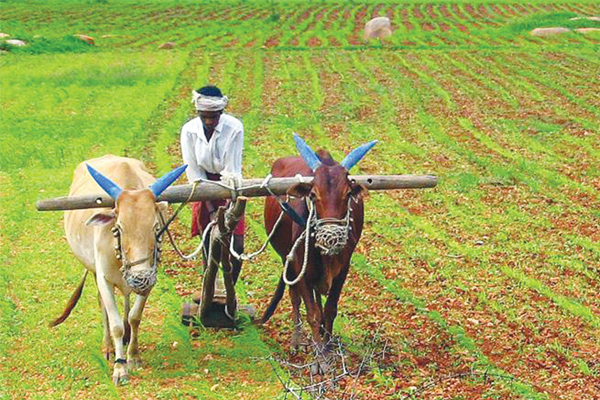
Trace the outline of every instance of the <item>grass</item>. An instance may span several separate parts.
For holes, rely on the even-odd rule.
[[[215,82],[232,98],[229,110],[245,124],[245,176],[265,176],[276,157],[295,153],[290,137],[296,131],[315,147],[328,148],[337,160],[357,145],[377,137],[381,142],[352,173],[435,173],[441,181],[435,190],[372,193],[367,202],[365,231],[342,297],[336,329],[355,360],[370,349],[373,334],[389,344],[389,356],[346,385],[366,398],[404,398],[422,387],[421,397],[488,398],[551,398],[558,395],[593,399],[598,372],[598,271],[600,256],[598,224],[598,103],[587,88],[596,81],[598,38],[574,34],[550,39],[529,38],[528,30],[547,24],[571,24],[570,17],[591,12],[594,1],[517,4],[512,2],[438,2],[429,4],[410,2],[403,24],[403,9],[387,2],[382,10],[392,9],[397,30],[387,43],[356,43],[363,21],[375,15],[377,6],[351,3],[229,2],[227,7],[212,2],[70,2],[0,2],[2,30],[29,40],[31,45],[1,54],[0,221],[0,398],[286,398],[267,358],[272,353],[301,362],[307,357],[288,353],[290,305],[286,298],[270,323],[261,328],[247,323],[239,332],[200,330],[195,338],[179,322],[180,306],[200,284],[199,267],[180,262],[169,250],[142,322],[142,356],[146,363],[126,386],[114,388],[110,381],[112,365],[100,356],[101,327],[95,289],[91,279],[71,319],[54,330],[46,328],[47,321],[61,310],[82,273],[65,243],[60,213],[39,213],[32,208],[37,199],[65,196],[76,163],[108,152],[142,158],[158,176],[179,163],[179,127],[193,115],[189,102],[191,88]],[[239,300],[263,310],[275,287],[282,263],[271,249],[244,267]],[[255,250],[266,237],[262,229],[261,199],[249,203],[247,247]],[[440,379],[469,370],[494,372],[508,379]],[[186,236],[190,215],[186,209],[175,233],[185,250],[197,244]],[[94,48],[73,40],[74,33],[89,33],[97,39]],[[173,39],[179,43],[175,51],[155,51],[157,44]],[[270,37],[279,37],[279,44],[266,46]],[[443,33],[441,21],[452,28]],[[268,30],[259,28],[269,18]]]

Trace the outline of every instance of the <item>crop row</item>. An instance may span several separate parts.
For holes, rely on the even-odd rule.
[[[445,298],[449,304],[478,302],[484,310],[444,309],[439,311],[446,320],[458,321],[463,328],[473,329],[469,320],[490,319],[491,329],[481,351],[511,373],[530,382],[536,381],[529,373],[541,359],[534,354],[558,354],[568,358],[575,377],[594,369],[593,356],[596,346],[585,337],[597,329],[594,259],[598,258],[598,247],[578,228],[595,215],[586,207],[587,201],[564,193],[562,185],[571,186],[573,191],[586,190],[586,180],[572,182],[553,170],[560,159],[529,140],[526,148],[510,150],[502,136],[493,137],[487,124],[475,129],[476,115],[463,113],[465,105],[457,90],[464,91],[481,110],[486,124],[498,118],[498,108],[487,115],[477,96],[494,99],[503,93],[484,95],[493,89],[489,73],[477,79],[464,68],[462,79],[454,85],[450,84],[451,68],[443,68],[445,62],[460,68],[454,60],[427,59],[434,56],[404,57],[382,54],[330,56],[282,55],[277,59],[269,57],[269,71],[275,72],[276,87],[266,81],[262,104],[264,123],[247,138],[253,146],[260,146],[260,160],[268,160],[283,152],[292,152],[291,143],[281,143],[282,132],[300,131],[316,146],[330,147],[337,158],[355,144],[377,135],[387,146],[378,150],[378,162],[365,160],[364,171],[413,172],[429,165],[447,181],[445,190],[439,194],[413,194],[381,199],[368,207],[378,223],[369,227],[365,236],[376,234],[389,238],[381,252],[373,253],[373,262],[388,259],[395,242],[402,243],[419,232],[429,243],[418,237],[386,265],[386,278],[406,276],[412,279],[403,281],[409,291],[423,297],[425,304],[436,304]],[[553,89],[519,72],[519,64],[509,64],[510,78],[520,82],[521,91],[517,100],[507,97],[500,111],[514,114],[523,103],[535,101],[536,95],[546,99]],[[487,343],[496,342],[511,330],[525,332],[534,328],[537,333],[548,329],[555,341],[516,345],[518,353],[506,350],[501,359],[488,352]],[[580,138],[574,141],[564,132],[556,137],[561,146],[585,145],[593,151],[594,139]],[[593,121],[594,115],[577,103],[567,104],[584,121]],[[551,373],[544,385],[549,388],[559,386],[566,376]],[[444,283],[436,292],[429,283],[427,293],[414,283],[436,281]],[[540,154],[534,161],[513,158],[523,150]],[[446,93],[447,101],[441,103],[427,94],[435,84],[436,93]],[[408,212],[389,214],[393,205],[405,207]],[[422,276],[422,264],[440,272]],[[265,173],[265,164],[249,168],[260,175]],[[563,215],[563,210],[574,207],[581,215]],[[292,84],[305,75],[310,84],[299,86]],[[550,112],[559,110],[562,102],[551,102]],[[506,68],[506,60],[499,60],[493,68]],[[397,231],[401,220],[409,222],[407,228]],[[448,281],[462,288],[458,291],[446,286]],[[470,288],[474,285],[485,288],[483,294]],[[532,60],[543,61],[544,55],[532,55]],[[385,67],[391,64],[405,66],[394,70]],[[572,223],[562,225],[561,218],[568,218]],[[404,84],[412,76],[418,83]],[[477,248],[478,239],[484,239],[483,247]],[[301,99],[293,105],[286,98]],[[462,172],[454,171],[456,165],[461,165]],[[398,160],[398,148],[405,151]],[[556,305],[548,308],[548,299]],[[575,318],[569,323],[569,312]],[[445,130],[461,133],[446,134]],[[587,162],[598,162],[592,157]]]
[[[524,5],[507,3],[471,5],[467,3],[393,4],[347,5],[301,5],[289,8],[281,4],[262,5],[252,4],[240,4],[228,7],[217,7],[211,4],[178,6],[156,3],[137,6],[126,13],[116,5],[91,5],[84,9],[72,8],[64,9],[55,5],[41,6],[34,12],[24,5],[12,4],[2,15],[3,29],[12,34],[29,39],[36,35],[55,38],[74,33],[84,33],[95,37],[98,44],[104,47],[144,48],[153,47],[166,42],[175,42],[181,47],[217,48],[221,46],[239,48],[259,48],[266,47],[291,48],[351,46],[368,44],[362,39],[362,30],[366,21],[377,16],[390,16],[395,33],[385,42],[392,46],[453,47],[460,46],[509,47],[543,43],[574,44],[598,43],[596,36],[568,35],[568,39],[554,38],[537,39],[529,35],[528,31],[535,27],[535,18],[561,14],[565,20],[576,15],[590,15],[595,12],[592,6],[585,3],[577,4],[551,3],[539,5]],[[535,17],[527,23],[519,22],[529,16]]]

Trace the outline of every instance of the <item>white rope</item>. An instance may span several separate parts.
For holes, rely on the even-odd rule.
[[[229,251],[232,256],[238,260],[247,261],[251,260],[257,256],[264,252],[281,221],[285,212],[281,211],[278,218],[273,227],[266,240],[258,251],[248,254],[239,254],[234,248],[234,241],[230,241]],[[265,188],[271,195],[276,196],[270,189],[268,185],[273,175],[268,174],[260,185],[255,185],[242,188],[246,189],[257,186],[261,188]]]
[[[310,225],[313,218],[314,208],[309,200],[307,203],[309,206],[309,214],[306,227],[302,235],[300,235],[294,244],[290,252],[286,258],[282,278],[287,285],[292,286],[298,283],[305,275],[306,269],[308,263],[308,259],[310,236]],[[289,281],[287,277],[287,273],[290,263],[293,259],[294,252],[303,238],[305,239],[304,257],[303,262],[302,268],[300,274],[293,281]]]

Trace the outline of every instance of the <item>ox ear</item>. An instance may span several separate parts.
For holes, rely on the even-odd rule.
[[[116,218],[116,214],[113,210],[109,212],[101,212],[97,213],[92,216],[86,221],[86,225],[99,226],[103,226],[112,223]]]
[[[301,182],[291,187],[287,190],[287,194],[294,197],[298,198],[302,198],[309,195],[311,191],[313,186],[312,183]]]
[[[368,191],[366,187],[352,180],[351,185],[350,193],[354,198],[365,197],[368,195]]]
[[[156,202],[157,208],[163,215],[167,212],[168,208],[168,202],[166,201]]]

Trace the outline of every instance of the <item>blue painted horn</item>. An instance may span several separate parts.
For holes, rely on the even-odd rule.
[[[297,148],[301,156],[307,164],[312,171],[314,171],[321,165],[321,161],[314,151],[308,146],[301,137],[294,132],[293,137]]]
[[[116,184],[96,170],[88,164],[86,164],[87,168],[89,172],[93,178],[105,192],[109,195],[115,200],[123,190]]]
[[[152,184],[149,188],[155,195],[157,197],[167,188],[175,181],[180,177],[187,167],[185,164],[173,170],[159,178],[156,182]]]
[[[187,165],[182,165],[161,177],[148,188],[155,194],[156,198],[183,173],[187,167]],[[103,175],[88,164],[86,164],[88,170],[93,178],[106,193],[110,195],[113,199],[117,199],[122,190],[119,186]]]
[[[355,149],[347,155],[344,159],[340,164],[348,170],[348,171],[361,160],[372,147],[379,141],[374,140],[370,142],[362,145]]]

